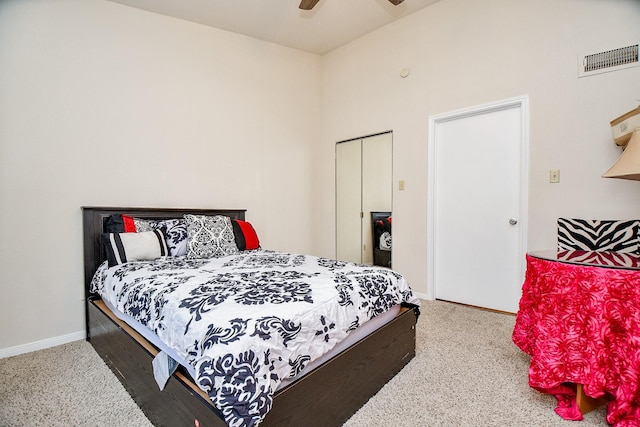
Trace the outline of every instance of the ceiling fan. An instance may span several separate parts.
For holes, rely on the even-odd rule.
[[[310,10],[320,1],[318,0],[302,0],[300,3],[299,8],[303,10]],[[390,0],[388,1],[394,5],[397,5],[403,2],[405,0]]]

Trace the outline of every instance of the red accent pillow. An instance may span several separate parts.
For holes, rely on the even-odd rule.
[[[111,214],[107,219],[105,225],[105,232],[110,233],[137,232],[135,224],[133,217],[127,215],[117,214]]]
[[[122,215],[122,219],[124,224],[124,232],[136,232],[135,222],[133,217],[125,215]]]
[[[238,248],[244,250],[248,250],[259,249],[260,245],[259,239],[255,230],[252,225],[248,222],[240,220],[235,220],[241,231],[244,238],[245,243],[244,248]]]

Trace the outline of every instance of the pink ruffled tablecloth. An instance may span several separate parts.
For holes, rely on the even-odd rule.
[[[597,398],[608,392],[614,398],[607,405],[607,422],[618,427],[640,427],[640,271],[569,264],[536,258],[527,254],[527,271],[512,339],[515,344],[531,357],[529,372],[529,385],[542,392],[555,395],[558,400],[556,411],[562,418],[581,421],[582,415],[577,407],[575,387],[568,383],[583,384],[586,395]]]

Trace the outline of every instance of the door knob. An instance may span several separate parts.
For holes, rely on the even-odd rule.
[[[518,221],[516,218],[510,218],[509,220],[509,224],[512,225],[516,225]]]

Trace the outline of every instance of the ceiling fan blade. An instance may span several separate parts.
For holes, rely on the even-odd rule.
[[[390,0],[388,1],[394,5],[398,5],[404,1],[405,0]]]
[[[299,8],[303,10],[310,10],[317,4],[319,0],[302,0],[300,3]],[[402,1],[404,0],[399,0]]]

